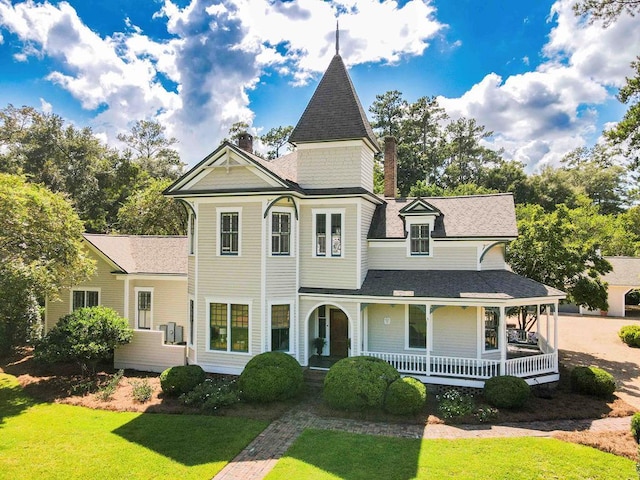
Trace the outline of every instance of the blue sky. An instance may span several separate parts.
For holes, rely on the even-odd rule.
[[[366,110],[378,94],[397,89],[411,102],[421,96],[437,96],[451,118],[473,117],[494,132],[488,146],[504,149],[505,158],[522,160],[530,172],[546,164],[557,164],[564,154],[577,147],[593,145],[607,123],[619,121],[625,109],[614,99],[640,44],[638,19],[624,17],[606,30],[575,17],[571,10],[572,0],[521,0],[513,3],[500,0],[318,1],[212,0],[120,0],[100,1],[86,0],[13,2],[0,0],[0,108],[10,103],[16,106],[27,105],[56,113],[78,126],[89,126],[106,142],[119,148],[116,136],[140,119],[158,119],[178,141],[182,160],[192,165],[216,147],[234,121],[247,121],[256,135],[272,127],[296,123],[334,52],[336,14],[340,22],[340,51]]]

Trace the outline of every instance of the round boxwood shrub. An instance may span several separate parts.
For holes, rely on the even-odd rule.
[[[613,376],[604,370],[594,366],[578,366],[573,369],[571,373],[571,387],[572,391],[583,394],[604,398],[611,396],[615,390],[615,380]]]
[[[203,369],[198,365],[185,365],[179,366],[171,367],[162,372],[160,376],[160,383],[162,391],[167,395],[174,396],[189,392],[205,380],[206,375]]]
[[[640,443],[640,412],[637,412],[632,416],[631,421],[631,433],[637,443]]]
[[[416,379],[411,377],[404,377],[396,380],[389,385],[384,402],[384,407],[387,412],[397,415],[405,415],[414,414],[420,411],[424,406],[426,402],[426,388],[424,384]]]
[[[640,325],[625,325],[619,330],[618,335],[622,341],[626,344],[631,347],[640,347]]]
[[[488,403],[498,408],[516,409],[522,407],[530,396],[530,386],[523,379],[513,376],[497,376],[489,379],[485,382],[484,391],[484,396]]]
[[[254,357],[248,362],[238,380],[238,385],[243,399],[250,402],[266,403],[291,398],[299,394],[303,387],[303,379],[302,366],[291,356],[282,352],[265,352]]]
[[[324,399],[331,407],[341,410],[362,410],[370,408],[382,408],[388,386],[400,377],[398,371],[392,366],[383,360],[366,356],[344,358],[331,367],[324,381]]]

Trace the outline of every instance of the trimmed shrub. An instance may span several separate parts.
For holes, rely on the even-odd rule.
[[[626,344],[631,347],[640,347],[640,325],[627,325],[620,328],[618,334],[619,338]]]
[[[386,393],[390,384],[400,378],[398,371],[392,366],[383,360],[366,356],[344,358],[331,367],[324,381],[324,399],[331,407],[341,410],[348,410],[352,411],[373,408],[382,408]]]
[[[134,380],[130,383],[132,387],[132,396],[134,400],[139,403],[145,403],[150,400],[153,394],[153,388],[148,379],[146,378],[138,381]]]
[[[90,368],[93,372],[98,362],[110,360],[116,347],[130,342],[134,332],[129,326],[127,320],[119,316],[117,312],[107,307],[97,306],[98,307],[83,308],[76,310],[70,314],[62,317],[58,322],[35,347],[34,356],[37,361],[52,364],[70,362],[77,362],[85,374]]]
[[[300,393],[304,384],[302,368],[295,358],[283,352],[265,352],[254,357],[248,362],[238,380],[238,386],[242,399],[251,402],[264,403],[291,398]]]
[[[458,421],[461,418],[471,414],[475,408],[475,403],[471,395],[464,395],[458,389],[451,388],[443,394],[436,397],[439,403],[438,406],[438,413],[446,420]]]
[[[516,409],[522,407],[530,396],[530,388],[526,381],[520,378],[512,376],[497,376],[489,379],[485,382],[484,391],[484,396],[488,403],[499,408]]]
[[[426,388],[423,383],[414,378],[408,377],[398,379],[389,385],[384,402],[384,407],[387,412],[397,415],[405,415],[414,414],[420,411],[424,406],[426,402]]]
[[[637,412],[632,416],[631,421],[631,433],[637,443],[640,443],[640,412]]]
[[[172,396],[177,396],[190,391],[205,380],[206,375],[203,369],[198,365],[185,365],[179,366],[171,367],[162,372],[160,376],[160,383],[162,391],[167,395]]]
[[[594,366],[578,366],[573,369],[571,373],[571,387],[572,391],[583,394],[604,398],[611,396],[616,389],[614,376],[604,370]]]

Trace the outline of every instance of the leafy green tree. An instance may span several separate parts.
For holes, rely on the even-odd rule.
[[[55,194],[41,186],[28,183],[23,176],[0,174],[0,266],[0,298],[6,299],[0,305],[0,339],[0,349],[4,352],[28,339],[29,331],[38,319],[33,313],[39,299],[55,299],[62,287],[79,283],[89,277],[93,270],[93,263],[86,255],[82,246],[83,225],[69,202],[59,194]]]
[[[228,133],[229,137],[224,139],[223,141],[228,141],[232,143],[236,143],[240,135],[249,131],[249,124],[243,121],[239,121],[232,124],[230,128]]]
[[[398,137],[401,129],[401,124],[408,106],[407,102],[402,97],[402,93],[396,89],[377,96],[369,110],[373,115],[373,120],[372,127],[378,131],[380,137],[391,136]]]
[[[437,185],[431,184],[422,181],[418,181],[411,189],[409,193],[410,197],[446,196],[454,196],[477,195],[497,193],[497,190],[488,189],[488,188],[471,183],[457,185],[455,188],[450,189],[446,189]]]
[[[527,180],[527,191],[523,203],[536,204],[542,206],[546,212],[550,212],[556,209],[557,205],[563,204],[573,209],[577,204],[578,193],[573,185],[571,175],[567,170],[546,166],[537,174],[529,176]]]
[[[96,366],[99,362],[111,360],[116,347],[129,343],[133,336],[133,331],[129,326],[127,320],[119,316],[115,310],[102,306],[77,309],[70,314],[62,317],[57,323],[36,346],[34,356],[36,360],[47,364],[66,363],[74,362],[80,366],[83,373],[95,373]]]
[[[618,17],[624,13],[633,16],[640,12],[640,0],[579,0],[574,4],[573,9],[576,15],[581,16],[588,16],[590,23],[592,23],[596,20],[603,20],[603,26],[607,27],[618,19]]]
[[[135,122],[128,134],[118,134],[117,139],[126,144],[132,156],[133,161],[140,165],[141,169],[153,178],[160,179],[170,178],[175,180],[182,174],[184,165],[180,160],[179,153],[172,147],[179,142],[175,137],[167,138],[165,134],[166,128],[157,121],[140,120]]]
[[[507,261],[514,272],[542,283],[567,292],[569,301],[592,308],[608,309],[606,286],[599,277],[610,271],[612,266],[602,257],[600,240],[585,226],[592,225],[595,219],[593,208],[584,206],[572,209],[560,203],[553,212],[546,212],[542,206],[529,204],[517,206],[517,214],[519,237],[510,243],[507,249]]]
[[[146,235],[185,235],[187,227],[187,214],[185,208],[174,199],[163,195],[163,191],[172,183],[170,179],[152,179],[146,187],[135,192],[129,196],[117,213],[119,233]]]
[[[492,168],[486,168],[482,170],[478,185],[492,191],[505,193],[509,192],[514,194],[514,199],[515,203],[523,203],[528,194],[527,183],[527,176],[524,170],[524,166],[521,162],[512,160],[513,161],[504,161],[500,163]]]
[[[293,126],[279,126],[271,129],[264,135],[260,137],[261,141],[271,149],[267,152],[267,158],[270,160],[280,157],[280,149],[288,143],[288,138],[293,130]]]

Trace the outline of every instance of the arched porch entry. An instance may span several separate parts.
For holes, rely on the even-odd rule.
[[[307,319],[309,336],[308,340],[310,345],[309,354],[309,366],[329,366],[337,361],[350,355],[350,340],[352,328],[349,316],[345,310],[338,305],[325,303],[320,304],[313,308]]]

